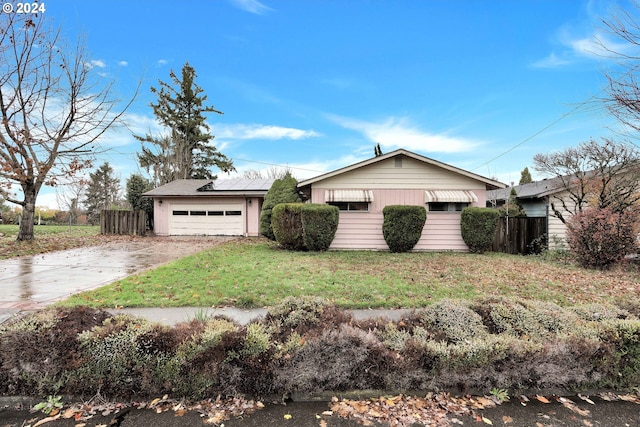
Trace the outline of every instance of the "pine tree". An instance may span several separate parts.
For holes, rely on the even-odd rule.
[[[90,174],[90,178],[86,194],[86,198],[83,202],[87,210],[88,220],[89,224],[96,224],[99,222],[101,211],[106,209],[110,209],[116,206],[120,200],[120,183],[118,178],[113,175],[115,170],[106,162],[94,172]]]
[[[528,169],[528,167],[526,167],[522,170],[521,175],[521,177],[519,183],[521,185],[533,182],[532,177]]]
[[[153,175],[156,184],[161,185],[177,179],[188,179],[193,178],[216,179],[210,168],[216,167],[224,172],[234,171],[233,162],[216,148],[212,143],[214,137],[211,133],[204,114],[209,112],[223,114],[212,106],[205,106],[207,96],[203,94],[203,89],[195,83],[196,71],[188,62],[182,67],[181,79],[172,71],[170,72],[171,84],[159,80],[160,90],[152,86],[151,91],[157,95],[157,103],[150,104],[158,121],[169,130],[169,134],[161,136],[134,136],[143,143],[142,151],[138,156],[140,165]],[[145,147],[144,143],[151,144]]]

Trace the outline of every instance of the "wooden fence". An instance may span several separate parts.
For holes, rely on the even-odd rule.
[[[100,220],[101,234],[137,235],[144,236],[146,232],[146,225],[147,223],[145,211],[140,210],[136,211],[116,210],[102,210]]]
[[[507,219],[506,217],[501,217],[497,228],[492,250],[496,252],[503,252],[511,254],[525,254],[538,253],[542,250],[547,247],[547,217],[511,217]]]

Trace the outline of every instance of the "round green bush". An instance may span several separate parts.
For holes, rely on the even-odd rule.
[[[383,212],[383,236],[391,252],[406,252],[411,250],[417,243],[421,237],[427,214],[425,207],[421,206],[389,205],[384,207]]]
[[[272,211],[272,228],[276,241],[283,247],[287,249],[297,250],[301,250],[305,248],[303,237],[302,219],[301,212],[303,203],[282,203],[275,206]]]
[[[328,249],[334,238],[337,230],[339,218],[339,211],[338,207],[324,204],[303,204],[301,212],[301,217],[303,232],[303,239],[306,249],[312,251],[324,251]]]

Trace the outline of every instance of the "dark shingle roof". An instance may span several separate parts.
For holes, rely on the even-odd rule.
[[[564,189],[565,186],[561,178],[552,178],[525,184],[494,190],[487,191],[486,196],[487,200],[495,200],[499,201],[507,199],[511,191],[511,187],[515,189],[517,193],[517,197],[520,199],[534,198],[541,197],[558,192]]]
[[[145,196],[153,197],[166,196],[187,196],[198,197],[216,195],[263,195],[269,190],[275,179],[251,179],[235,178],[233,179],[182,179],[174,181],[144,193]]]

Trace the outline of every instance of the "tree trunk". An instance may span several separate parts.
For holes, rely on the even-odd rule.
[[[35,187],[27,186],[23,187],[24,195],[24,204],[22,207],[22,217],[17,238],[18,241],[29,241],[33,240],[34,236],[35,201],[36,203],[37,191]]]

